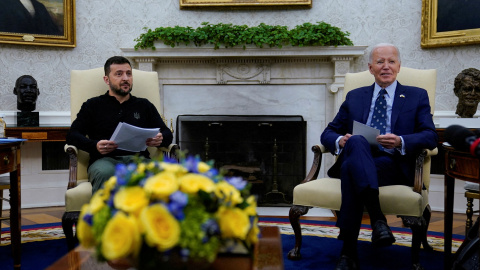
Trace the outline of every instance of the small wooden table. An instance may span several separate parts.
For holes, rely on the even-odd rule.
[[[10,219],[11,241],[13,261],[14,269],[20,269],[21,265],[21,187],[21,149],[22,141],[13,142],[0,143],[0,174],[10,173],[10,197],[9,201],[10,205]]]
[[[216,270],[268,270],[284,270],[282,248],[280,232],[278,227],[260,227],[261,235],[259,242],[255,248],[253,262],[249,256],[219,256],[213,264],[211,269]],[[79,246],[61,258],[46,270],[63,270],[118,269],[111,266],[107,263],[101,263],[96,260],[94,256],[93,250],[83,248]]]
[[[445,188],[444,193],[445,195],[444,208],[444,269],[451,269],[452,265],[452,237],[453,215],[454,197],[455,179],[473,182],[480,183],[480,158],[473,156],[469,153],[456,150],[451,146],[443,145],[445,152],[445,171],[444,182]]]

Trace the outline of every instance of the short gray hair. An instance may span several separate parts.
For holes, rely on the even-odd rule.
[[[399,62],[401,62],[400,51],[397,46],[394,45],[389,43],[380,43],[375,45],[374,45],[370,51],[369,56],[369,61],[368,63],[372,64],[373,62],[373,52],[377,49],[381,47],[394,47],[396,49]]]

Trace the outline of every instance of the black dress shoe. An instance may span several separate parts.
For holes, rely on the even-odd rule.
[[[346,255],[341,255],[341,256],[336,265],[335,270],[354,270],[358,269],[358,263],[354,260]]]
[[[395,242],[395,238],[390,228],[386,222],[382,220],[379,220],[375,222],[372,233],[372,244],[377,247],[383,247],[392,245]]]

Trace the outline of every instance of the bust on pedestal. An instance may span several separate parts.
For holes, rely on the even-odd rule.
[[[476,112],[478,105],[480,101],[480,70],[473,68],[468,68],[459,73],[455,79],[454,84],[454,91],[455,95],[459,98],[457,106],[456,113],[462,118],[472,118]]]
[[[13,92],[17,97],[17,109],[21,111],[17,113],[17,126],[22,126],[39,127],[39,113],[34,111],[36,107],[36,102],[37,98],[40,93],[37,85],[37,81],[33,77],[29,75],[21,75],[17,80]]]

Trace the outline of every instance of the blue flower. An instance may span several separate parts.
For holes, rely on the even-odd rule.
[[[229,184],[233,185],[236,189],[241,190],[242,190],[246,187],[247,183],[242,177],[226,177],[225,179]]]
[[[83,216],[83,220],[88,224],[91,226],[93,225],[93,215],[89,213],[87,213]]]
[[[170,212],[174,215],[177,220],[183,220],[185,216],[183,210],[187,204],[188,202],[188,196],[185,194],[179,191],[177,191],[170,195],[170,202],[167,206]]]
[[[194,157],[193,156],[189,156],[184,160],[183,164],[186,169],[190,172],[194,173],[198,173],[198,163],[201,161],[198,155]]]
[[[214,219],[208,219],[206,222],[201,225],[202,232],[203,231],[204,231],[208,237],[219,235],[220,235],[220,229],[218,224],[216,220]]]

